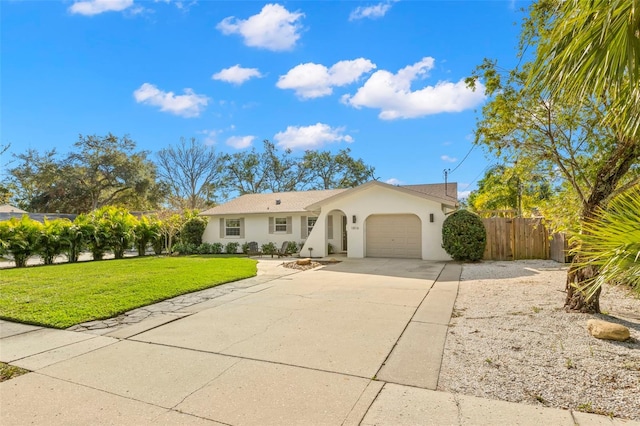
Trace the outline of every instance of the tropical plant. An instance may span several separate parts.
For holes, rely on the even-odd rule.
[[[461,261],[477,261],[482,259],[484,253],[486,242],[486,230],[481,219],[474,213],[462,209],[455,212],[446,218],[443,224],[442,232],[443,248],[454,260]]]
[[[63,224],[63,238],[67,241],[66,252],[67,258],[69,263],[74,263],[78,261],[79,255],[84,248],[89,237],[93,229],[91,225],[82,218],[76,218],[73,223],[68,224]]]
[[[53,264],[55,257],[68,250],[69,245],[66,229],[71,226],[71,222],[67,219],[58,219],[51,221],[44,217],[44,222],[40,229],[40,233],[38,243],[38,252],[42,257],[45,265]]]
[[[80,214],[75,218],[74,223],[78,226],[77,231],[82,233],[85,243],[92,254],[93,260],[101,260],[108,249],[107,240],[108,242],[108,236],[105,230],[92,214]]]
[[[640,113],[640,87],[636,84],[640,69],[640,33],[638,29],[638,0],[613,2],[605,0],[577,1],[540,0],[532,4],[522,30],[520,58],[525,60],[532,47],[536,48],[533,62],[524,61],[505,75],[494,61],[485,60],[472,80],[481,76],[487,95],[492,97],[483,108],[483,115],[476,132],[477,141],[486,145],[492,153],[508,161],[525,160],[556,181],[563,190],[561,204],[578,206],[577,210],[559,208],[555,210],[570,215],[572,220],[563,217],[562,223],[574,223],[578,233],[581,224],[589,221],[617,195],[640,183],[640,135],[637,130]],[[588,299],[578,290],[582,281],[590,278],[586,269],[576,267],[581,261],[577,255],[567,274],[565,308],[570,311],[599,312],[599,290]]]
[[[640,156],[640,87],[637,83],[640,79],[640,4],[638,0],[620,1],[595,0],[587,2],[575,0],[550,2],[541,2],[540,11],[550,10],[549,24],[538,41],[536,57],[527,80],[527,85],[547,94],[549,99],[557,103],[571,103],[578,99],[598,100],[604,103],[599,119],[601,125],[612,130],[613,136],[605,146],[614,146],[609,151],[601,150],[600,158],[604,160],[596,175],[588,198],[584,201],[580,219],[582,223],[589,224],[605,210],[612,197],[640,183],[638,172],[638,160]],[[581,266],[586,262],[578,254],[569,270],[567,280],[567,297],[565,305],[568,309],[586,312],[599,312],[600,286],[590,286],[598,272],[594,262],[588,269]],[[594,290],[587,293],[578,290],[586,286]],[[586,235],[590,232],[585,228],[582,234]],[[635,172],[633,178],[624,180]]]
[[[640,291],[640,187],[636,187],[612,200],[607,209],[600,209],[594,218],[584,223],[583,228],[583,233],[576,238],[578,245],[575,251],[582,261],[576,266],[584,271],[584,275],[588,278],[581,282],[579,288],[589,299],[601,288],[604,283],[627,284]],[[593,267],[599,272],[594,275]]]
[[[29,218],[28,215],[23,215],[21,219],[16,218],[12,218],[7,221],[0,222],[0,240],[3,240],[4,251],[12,255],[15,261],[16,267],[25,267],[28,259],[38,251],[39,247],[38,245],[42,224]]]
[[[113,251],[115,259],[120,259],[124,257],[124,252],[132,245],[135,236],[134,231],[136,225],[138,221],[127,209],[111,206],[105,206],[91,213],[97,223],[99,228],[103,231],[107,240],[106,245]]]
[[[147,247],[150,243],[152,244],[156,241],[160,240],[160,223],[155,217],[142,216],[137,222],[134,227],[134,232],[135,240],[138,256],[145,256]]]

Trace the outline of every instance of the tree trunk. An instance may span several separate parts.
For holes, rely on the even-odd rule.
[[[580,221],[583,222],[594,219],[599,209],[605,207],[608,199],[614,191],[620,181],[637,160],[640,153],[640,145],[635,141],[628,141],[620,140],[617,148],[605,164],[598,170],[590,196],[583,205]],[[576,264],[582,260],[576,255],[567,273],[565,309],[569,312],[600,313],[599,299],[602,288],[598,288],[588,301],[586,295],[576,287],[598,275],[598,269],[592,266],[579,268]]]
[[[581,260],[578,255],[573,260],[567,274],[566,289],[567,294],[564,307],[567,312],[596,313],[600,313],[599,299],[601,291],[599,286],[590,299],[587,299],[584,293],[578,287],[581,283],[594,277],[598,274],[598,270],[592,266],[579,268],[575,264]]]

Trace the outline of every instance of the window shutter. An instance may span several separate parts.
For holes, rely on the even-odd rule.
[[[307,216],[301,216],[301,237],[302,239],[306,239],[308,236],[308,229]]]
[[[224,238],[225,236],[225,220],[224,218],[220,218],[219,220],[220,226],[220,238]]]
[[[245,236],[244,222],[245,222],[244,218],[240,218],[240,238],[244,238]]]
[[[292,216],[287,216],[286,219],[286,233],[288,234],[292,234]]]
[[[327,238],[329,239],[333,239],[333,215],[329,215],[328,217],[327,215]]]
[[[268,232],[269,234],[273,234],[274,232],[274,219],[273,217],[269,217],[268,222]]]

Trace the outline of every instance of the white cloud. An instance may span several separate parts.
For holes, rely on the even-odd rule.
[[[458,191],[457,195],[459,200],[465,199],[468,198],[471,192],[472,191],[469,190],[465,191]]]
[[[391,185],[403,185],[403,182],[400,180],[396,178],[391,178],[387,180],[384,182]]]
[[[133,6],[133,0],[86,0],[82,1],[77,1],[68,8],[71,13],[91,16],[106,12],[114,11],[118,12],[129,8]]]
[[[315,125],[305,126],[288,126],[284,132],[280,132],[275,135],[274,139],[279,147],[286,149],[316,149],[328,143],[343,141],[349,143],[353,142],[353,138],[349,135],[344,134],[344,127],[333,128],[326,124],[322,123],[316,123]]]
[[[477,106],[485,99],[483,84],[479,83],[474,91],[467,87],[463,79],[456,83],[441,81],[434,86],[426,86],[421,89],[412,91],[411,84],[419,78],[427,77],[429,72],[434,66],[434,59],[430,57],[425,57],[421,61],[400,70],[395,74],[385,70],[376,71],[354,95],[346,95],[342,97],[342,102],[357,108],[366,107],[380,109],[379,119],[390,120],[401,118],[414,118],[446,112],[459,112]]]
[[[255,136],[233,136],[226,139],[226,144],[236,149],[243,149],[249,147],[255,139]]]
[[[167,112],[184,117],[198,117],[210,101],[207,96],[195,94],[192,89],[188,88],[184,89],[184,95],[176,95],[172,92],[166,92],[159,89],[154,85],[147,83],[143,83],[138,89],[134,91],[134,95],[136,102],[159,107],[161,111]]]
[[[448,156],[449,155],[443,155],[440,157],[442,161],[453,163],[457,162],[457,158]]]
[[[242,84],[246,81],[252,78],[258,78],[262,77],[262,75],[257,68],[243,68],[238,64],[231,67],[224,69],[217,73],[212,76],[212,79],[226,82],[238,85]]]
[[[215,145],[217,141],[217,136],[222,132],[219,130],[212,129],[214,130],[205,130],[197,131],[196,133],[204,135],[204,144],[208,146]]]
[[[330,95],[333,91],[333,87],[346,85],[356,81],[364,74],[377,67],[369,59],[359,58],[354,60],[348,60],[340,61],[329,68],[321,64],[309,63],[300,64],[288,71],[287,74],[280,76],[276,86],[282,89],[291,89],[295,91],[296,95],[302,98],[307,99],[315,98]]]
[[[386,2],[378,3],[378,4],[366,7],[357,7],[350,15],[349,19],[350,21],[362,19],[366,18],[373,19],[381,18],[391,9],[392,3],[388,1]]]
[[[247,46],[263,48],[275,51],[283,51],[292,49],[300,37],[300,32],[302,27],[299,21],[305,14],[298,12],[290,12],[285,8],[278,4],[266,4],[259,14],[252,16],[245,20],[239,19],[235,17],[227,17],[218,24],[216,28],[226,35],[235,34],[239,34],[244,38],[244,42]]]

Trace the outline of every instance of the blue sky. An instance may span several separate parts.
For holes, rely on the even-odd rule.
[[[498,59],[503,67],[515,66],[522,3],[511,1],[290,1],[285,2],[160,0],[12,1],[0,1],[1,53],[1,144],[10,144],[13,153],[32,148],[42,151],[53,148],[64,154],[81,135],[127,134],[137,142],[138,149],[155,152],[179,141],[180,137],[194,137],[224,153],[261,147],[264,138],[300,154],[307,149],[336,150],[350,148],[353,156],[375,167],[378,179],[395,184],[443,182],[443,169],[451,169],[450,181],[458,181],[460,191],[470,191],[491,161],[479,147],[471,151],[475,121],[485,99],[481,91],[473,92],[465,87],[463,80],[485,57]],[[2,164],[10,160],[10,154],[3,155]]]

